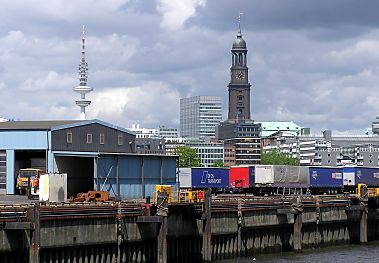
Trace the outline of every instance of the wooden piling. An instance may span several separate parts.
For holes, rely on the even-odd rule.
[[[168,246],[167,242],[168,226],[167,219],[168,221],[168,197],[166,192],[162,192],[158,198],[157,202],[158,208],[157,206],[158,210],[157,215],[160,215],[162,217],[162,221],[160,226],[158,235],[157,240],[157,262],[160,263],[167,263],[168,261]]]
[[[204,263],[211,262],[212,260],[212,246],[211,237],[212,239],[211,232],[211,190],[209,189],[205,191],[204,200],[204,210],[203,231],[203,240],[202,251],[203,261]]]
[[[294,222],[293,249],[296,252],[301,252],[302,250],[302,213],[303,207],[302,205],[300,195],[292,206],[294,211]]]
[[[29,262],[32,263],[39,263],[40,261],[40,211],[39,207],[40,208],[38,203],[35,203],[34,206],[30,207],[28,212],[29,212],[32,228],[30,231],[30,237],[29,256]]]
[[[361,213],[360,226],[360,243],[362,244],[366,244],[368,240],[367,239],[367,222],[368,214],[366,210],[368,208],[364,209],[363,209]]]
[[[295,252],[301,252],[302,250],[302,215],[300,212],[299,214],[295,214],[294,219],[294,235],[293,244],[293,248]]]
[[[244,256],[246,251],[246,244],[243,244],[242,241],[242,234],[243,220],[242,207],[241,200],[239,197],[238,202],[238,221],[237,240],[237,250],[236,252],[237,256]]]

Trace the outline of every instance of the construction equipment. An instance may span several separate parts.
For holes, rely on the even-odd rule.
[[[204,191],[202,190],[187,190],[185,191],[181,191],[180,194],[180,202],[191,203],[203,202],[204,200]]]
[[[367,187],[367,185],[365,184],[358,184],[358,186],[356,190],[357,196],[359,198],[364,199],[376,197],[379,197],[379,188],[377,187]]]
[[[177,187],[173,185],[156,185],[156,190],[153,194],[153,201],[156,205],[157,204],[161,203],[163,199],[169,204],[176,203],[192,203],[203,202],[204,200],[204,191],[200,190],[185,190],[183,189],[179,191],[177,191]]]
[[[34,168],[27,168],[25,169],[20,169],[17,177],[16,188],[18,190],[19,194],[26,194],[28,197],[37,196],[39,191],[39,180],[40,176],[45,172],[43,170]]]
[[[175,193],[174,195],[176,189],[174,186],[170,185],[156,185],[156,194],[154,200],[156,204],[158,200],[158,199],[163,197],[167,199],[168,203],[174,202],[175,198]]]
[[[78,193],[76,197],[72,196],[70,197],[69,201],[72,202],[102,202],[111,201],[115,201],[117,200],[113,197],[111,197],[108,191],[89,191],[86,193]]]

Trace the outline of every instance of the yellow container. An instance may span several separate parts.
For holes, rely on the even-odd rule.
[[[156,185],[156,192],[159,193],[157,192],[162,192],[167,191],[165,192],[170,193],[172,190],[173,186],[171,185]]]
[[[159,198],[160,194],[164,192],[166,192],[168,203],[172,203],[177,201],[175,197],[176,197],[175,193],[176,189],[176,187],[172,185],[156,185],[155,198]]]
[[[188,201],[191,202],[195,202],[197,197],[196,196],[196,191],[188,191]]]

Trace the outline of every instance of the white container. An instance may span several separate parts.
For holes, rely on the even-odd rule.
[[[179,180],[180,188],[191,188],[192,177],[191,168],[180,168],[179,171]]]
[[[255,183],[258,184],[273,184],[274,182],[274,166],[272,165],[256,165],[255,168]]]
[[[51,202],[66,202],[67,200],[67,174],[44,174],[40,176],[39,185],[39,199],[40,201]]]
[[[258,185],[283,186],[288,187],[307,187],[309,184],[309,179],[307,167],[296,166],[278,165],[255,165],[255,183]]]

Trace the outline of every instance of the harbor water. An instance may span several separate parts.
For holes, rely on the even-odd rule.
[[[218,263],[251,263],[255,262],[274,263],[291,263],[295,262],[308,263],[330,263],[328,262],[337,263],[346,263],[355,262],[353,263],[363,262],[367,263],[372,262],[379,262],[379,242],[374,242],[367,245],[350,245],[306,250],[302,253],[293,253],[291,252],[278,254],[260,255],[243,258],[239,258],[227,260],[215,261]]]

